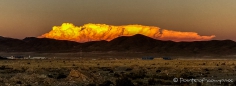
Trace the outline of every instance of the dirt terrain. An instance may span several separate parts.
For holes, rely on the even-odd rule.
[[[102,58],[88,58],[66,59],[57,59],[49,58],[51,59],[37,60],[29,60],[25,59],[11,60],[0,60],[0,85],[3,86],[66,86],[158,86],[163,85],[174,86],[178,85],[187,86],[221,86],[223,85],[228,86],[232,86],[235,84],[236,76],[236,60],[232,59],[231,60],[217,59],[184,59],[164,60],[161,58],[156,58],[153,60],[143,60],[139,58],[131,58],[127,59],[123,58],[122,59],[112,58],[100,59]],[[190,79],[202,79],[206,80],[202,82],[198,81],[186,81]],[[208,79],[219,81],[207,82]],[[218,80],[227,79],[228,81],[220,81]]]

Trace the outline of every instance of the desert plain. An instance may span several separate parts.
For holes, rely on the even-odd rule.
[[[220,58],[208,56],[197,57],[199,58],[185,56],[171,57],[171,60],[164,60],[162,57],[164,56],[158,56],[154,54],[126,53],[112,54],[111,52],[107,53],[80,53],[23,53],[1,53],[1,55],[18,55],[20,54],[25,56],[29,55],[36,56],[45,56],[47,59],[16,59],[0,60],[0,85],[3,86],[234,86],[236,78],[236,59],[228,57],[221,56]],[[146,56],[148,55],[154,56],[154,60],[143,60],[141,56]]]

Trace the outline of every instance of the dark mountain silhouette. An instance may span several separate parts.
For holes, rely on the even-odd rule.
[[[159,42],[161,41],[157,40],[154,39],[143,35],[137,34],[138,35],[130,36],[125,36],[119,37],[115,39],[110,41],[108,44],[104,45],[104,47],[109,48],[113,50],[124,51],[145,51],[152,50],[152,48],[154,48],[158,42]]]
[[[59,40],[44,38],[42,38],[28,37],[22,40],[23,41],[24,41],[26,45],[25,46],[27,50],[25,51],[46,51],[51,52],[55,51],[62,52],[70,51],[70,49],[71,49],[79,44],[80,44],[80,43],[69,41],[63,40]]]
[[[24,46],[24,42],[22,40],[16,39],[5,37],[0,36],[0,51],[9,51],[22,50],[20,49]]]
[[[10,38],[6,38],[2,37],[0,39],[0,47],[1,45],[0,51],[7,52],[32,52],[30,51],[35,52],[45,52],[43,51],[48,52],[53,52],[68,51],[74,47],[75,46],[79,44],[80,44],[80,43],[69,41],[63,40],[59,40],[43,38],[28,37],[22,40]]]
[[[130,36],[122,36],[112,40],[108,42],[109,41],[93,41],[84,43],[72,42],[74,41],[59,40],[44,38],[42,38],[28,37],[22,40],[10,38],[2,37],[0,37],[0,51],[3,52],[56,52],[79,52],[81,49],[85,52],[98,51],[102,51],[107,52],[107,51],[128,52],[145,52],[165,54],[186,55],[206,54],[217,55],[225,55],[236,54],[236,42],[229,40],[219,40],[203,41],[187,42],[183,42],[163,41],[154,39],[143,35],[137,34],[138,35]]]

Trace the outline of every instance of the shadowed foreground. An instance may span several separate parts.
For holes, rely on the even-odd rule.
[[[34,60],[0,60],[0,82],[1,86],[8,85],[16,85],[31,86],[46,86],[44,85],[63,86],[67,85],[78,86],[84,85],[87,86],[107,86],[111,85],[118,86],[148,86],[171,85],[199,85],[197,86],[206,85],[232,85],[236,82],[205,82],[201,83],[193,82],[174,82],[173,80],[174,78],[192,79],[200,79],[204,78],[209,79],[231,79],[236,80],[235,72],[236,68],[236,60],[199,60],[193,59],[183,60],[179,59],[169,60],[165,60],[158,58],[152,60],[130,59],[115,59],[111,58],[109,59],[56,59]]]

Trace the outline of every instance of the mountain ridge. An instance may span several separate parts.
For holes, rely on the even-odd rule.
[[[184,42],[180,42],[166,41],[158,40],[139,34],[131,36],[121,36],[110,41],[93,41],[82,43],[80,43],[72,41],[63,40],[59,40],[44,38],[27,37],[21,40],[17,39],[1,37],[0,40],[0,52],[45,52],[49,53],[58,52],[78,52],[81,50],[84,52],[91,52],[96,51],[107,52],[111,51],[124,52],[138,52],[155,53],[166,54],[170,53],[171,54],[182,55],[189,54],[193,55],[202,54],[226,55],[232,54],[232,55],[236,54],[236,42],[235,42],[231,40],[218,40],[202,41]]]

